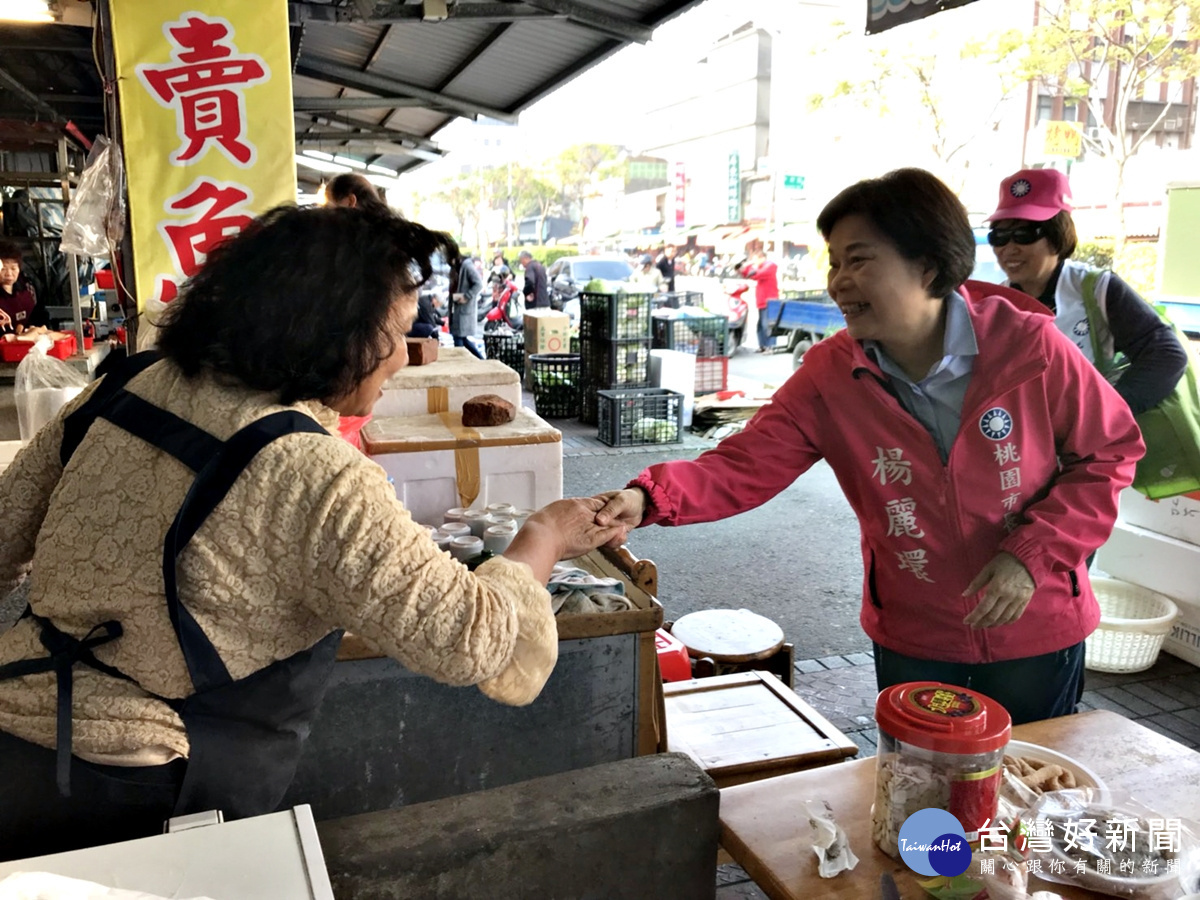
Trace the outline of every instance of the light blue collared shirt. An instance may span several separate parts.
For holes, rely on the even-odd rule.
[[[943,463],[947,461],[950,448],[959,429],[964,398],[972,375],[974,359],[978,354],[978,346],[965,301],[956,291],[946,298],[946,323],[943,348],[945,356],[919,381],[914,383],[895,362],[890,359],[877,341],[863,341],[864,350],[871,354],[884,373],[890,376],[899,401],[926,429],[935,441]]]

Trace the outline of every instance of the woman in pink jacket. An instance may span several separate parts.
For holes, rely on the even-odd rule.
[[[1130,481],[1144,445],[1127,405],[1045,315],[1019,309],[987,286],[966,282],[974,263],[974,239],[964,208],[949,189],[925,170],[904,169],[848,187],[824,208],[817,223],[829,246],[828,290],[845,316],[847,328],[812,348],[801,367],[746,428],[696,459],[651,465],[623,490],[607,494],[597,523],[680,525],[717,520],[759,507],[822,458],[830,464],[859,520],[864,569],[861,623],[874,645],[878,687],[926,678],[975,688],[1004,704],[1016,723],[1072,713],[1083,690],[1083,643],[1101,616],[1083,562],[1109,536],[1117,511],[1117,495]]]

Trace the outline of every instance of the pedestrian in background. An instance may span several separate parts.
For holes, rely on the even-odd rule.
[[[750,262],[742,271],[743,277],[749,278],[755,281],[755,296],[757,311],[757,331],[759,347],[757,352],[766,353],[773,349],[774,342],[766,313],[768,301],[778,299],[779,295],[776,264],[768,259],[764,250],[759,250],[752,257]]]
[[[829,247],[828,291],[845,316],[846,328],[815,344],[796,371],[742,431],[695,458],[650,466],[623,490],[607,493],[596,524],[681,525],[719,520],[762,506],[822,458],[830,465],[860,523],[863,566],[861,625],[873,642],[878,688],[918,679],[971,687],[1005,705],[1015,724],[1073,713],[1083,689],[1084,639],[1097,627],[1101,613],[1088,580],[1086,557],[1108,538],[1116,517],[1118,493],[1130,483],[1144,446],[1128,406],[1043,313],[1024,311],[970,282],[976,243],[965,209],[951,190],[923,169],[902,169],[842,190],[822,211],[816,222]]]
[[[1097,269],[1071,259],[1077,247],[1077,234],[1071,215],[1071,192],[1066,175],[1054,169],[1024,169],[1001,182],[998,208],[989,218],[992,224],[988,239],[1010,286],[1036,298],[1054,314],[1056,327],[1105,373],[1136,416],[1154,407],[1171,394],[1187,366],[1187,353],[1171,328],[1140,295],[1114,272]],[[1122,354],[1128,366],[1115,367],[1115,355]]]
[[[354,208],[381,213],[389,212],[388,208],[373,185],[362,175],[355,173],[343,173],[334,177],[329,183],[326,192],[330,205]]]
[[[673,292],[676,290],[675,285],[675,278],[676,274],[675,267],[676,248],[672,245],[665,245],[662,250],[661,254],[656,262],[656,267],[663,277],[666,291]]]
[[[660,270],[655,266],[653,257],[648,253],[642,255],[639,259],[637,268],[630,277],[630,282],[640,288],[657,292],[665,289],[666,283]]]
[[[518,258],[524,272],[524,285],[523,292],[526,297],[526,308],[548,308],[550,304],[550,294],[547,274],[544,265],[533,258],[531,252],[522,249]]]
[[[455,347],[464,347],[477,358],[484,359],[483,355],[471,339],[477,334],[478,299],[483,287],[483,279],[475,260],[469,256],[462,259],[457,269],[456,283],[451,286],[450,332]]]

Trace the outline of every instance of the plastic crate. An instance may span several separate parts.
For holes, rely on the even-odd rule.
[[[602,389],[643,386],[649,386],[649,363],[650,339],[619,340],[581,339],[582,379],[583,383]]]
[[[579,414],[581,381],[580,370],[580,356],[571,354],[534,354],[529,357],[531,385],[537,414],[546,418],[559,418],[574,417]]]
[[[704,293],[696,291],[678,291],[657,294],[653,296],[652,304],[654,308],[671,308],[676,309],[684,306],[699,307],[703,306]]]
[[[525,370],[524,334],[502,331],[500,332],[485,332],[483,336],[487,357],[501,362],[513,369],[523,378]]]
[[[718,315],[688,315],[675,317],[654,317],[653,322],[653,345],[655,349],[674,350],[708,358],[724,355],[728,338],[728,318]]]
[[[578,335],[572,335],[569,339],[569,353],[574,354],[580,354],[581,340]]]
[[[598,391],[599,413],[598,438],[601,442],[615,447],[676,443],[682,440],[683,395],[677,392],[660,388],[646,388],[637,390]]]
[[[648,338],[650,332],[650,316],[653,294],[638,292],[606,294],[583,292],[580,301],[580,337],[584,340],[601,338],[611,340]]]
[[[599,425],[599,404],[598,391],[602,388],[585,383],[581,389],[579,419],[583,424],[592,425]]]
[[[697,357],[696,362],[694,392],[697,395],[719,392],[727,389],[729,361],[727,357]]]
[[[0,341],[0,361],[12,363],[21,361],[32,349],[35,342],[29,341]],[[72,333],[55,340],[52,346],[47,352],[48,356],[64,360],[74,355],[76,350],[76,338]]]

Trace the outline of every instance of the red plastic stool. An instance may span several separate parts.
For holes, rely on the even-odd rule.
[[[660,671],[663,682],[674,682],[690,680],[692,676],[691,665],[686,646],[672,635],[662,629],[657,629],[655,635],[655,644]]]

